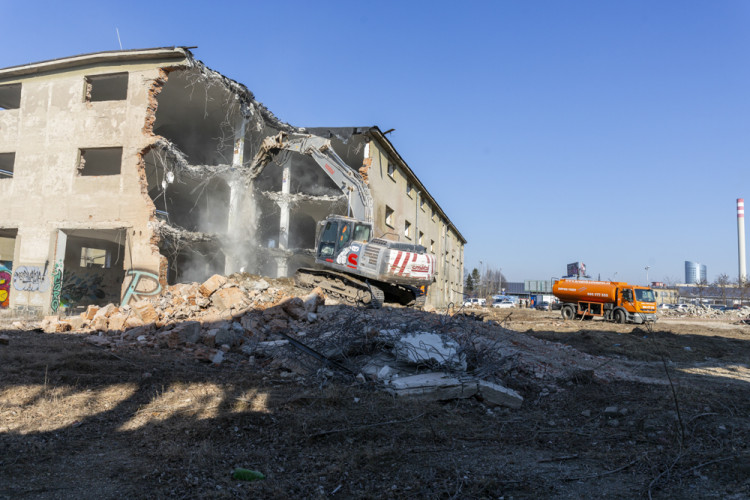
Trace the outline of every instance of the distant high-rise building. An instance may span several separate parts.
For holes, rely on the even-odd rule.
[[[699,264],[698,262],[689,261],[685,261],[685,284],[694,284],[703,283],[707,282],[707,269],[706,265]]]

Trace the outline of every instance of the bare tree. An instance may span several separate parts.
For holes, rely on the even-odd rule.
[[[727,274],[721,273],[723,274],[718,275],[716,279],[713,284],[719,293],[720,298],[723,304],[726,306],[727,296],[727,287],[731,284],[730,279]]]

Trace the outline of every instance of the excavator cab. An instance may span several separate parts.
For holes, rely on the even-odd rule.
[[[336,255],[344,248],[348,246],[353,242],[367,243],[371,238],[372,234],[372,225],[351,218],[340,216],[330,216],[320,223],[322,228],[319,232],[316,255],[316,258],[330,262],[334,260]]]

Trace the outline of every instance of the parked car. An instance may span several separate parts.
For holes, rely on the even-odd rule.
[[[494,308],[511,308],[515,307],[515,304],[510,300],[504,299],[500,300],[496,299],[492,304],[493,309]]]
[[[538,310],[544,310],[549,311],[550,309],[550,303],[546,301],[543,301],[539,303],[534,307]]]
[[[675,304],[673,307],[674,310],[681,311],[685,311],[689,308],[688,304],[680,303],[682,304]]]
[[[486,306],[486,299],[480,298],[467,298],[464,303],[464,307],[482,307]]]

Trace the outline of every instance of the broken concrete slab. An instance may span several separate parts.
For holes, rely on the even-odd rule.
[[[386,388],[391,393],[398,397],[405,397],[429,401],[433,401],[468,398],[474,396],[478,391],[478,385],[476,380],[467,380],[442,372],[427,373],[393,379],[389,383]]]
[[[523,402],[523,397],[515,391],[498,384],[482,380],[478,380],[478,392],[488,404],[499,406],[504,406],[516,409],[520,408]]]
[[[456,342],[436,334],[428,332],[417,332],[410,334],[402,335],[399,339],[395,341],[394,348],[398,357],[405,358],[414,363],[436,363],[439,365],[460,368],[465,370],[466,366],[465,362],[459,354],[459,346]]]

